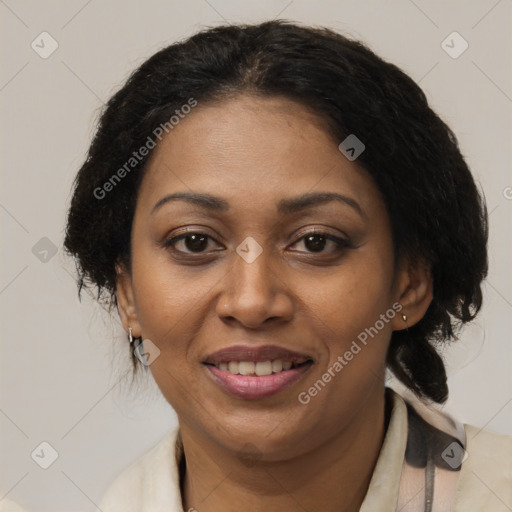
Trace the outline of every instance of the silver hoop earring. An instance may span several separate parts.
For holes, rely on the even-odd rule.
[[[129,343],[132,344],[133,342],[132,329],[133,328],[129,327]]]

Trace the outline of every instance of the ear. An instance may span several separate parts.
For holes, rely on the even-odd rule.
[[[431,275],[430,266],[423,261],[420,260],[413,263],[408,262],[402,265],[397,276],[397,283],[395,299],[402,307],[398,314],[393,318],[392,323],[393,330],[402,330],[410,327],[414,325],[422,319],[433,299],[433,281]],[[406,318],[404,321],[404,314]]]
[[[126,332],[128,333],[130,327],[132,330],[132,334],[134,338],[141,337],[141,332],[140,325],[138,320],[134,298],[131,275],[128,269],[123,265],[118,264],[116,267],[117,278],[116,276],[116,292],[118,305],[118,309],[123,326]]]

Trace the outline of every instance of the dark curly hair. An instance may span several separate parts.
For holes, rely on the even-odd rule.
[[[326,121],[332,136],[340,142],[350,134],[355,134],[367,147],[357,160],[371,175],[384,199],[391,223],[396,262],[398,256],[429,264],[433,283],[433,300],[421,321],[406,330],[393,332],[386,363],[396,377],[420,397],[443,403],[448,397],[447,378],[443,362],[435,346],[453,339],[461,326],[475,317],[482,304],[481,281],[487,276],[487,210],[451,130],[432,110],[419,86],[395,65],[385,62],[364,45],[325,28],[311,28],[280,20],[253,25],[223,26],[205,30],[159,51],[141,65],[107,104],[102,114],[86,160],[77,175],[68,216],[64,247],[75,258],[78,274],[79,297],[83,288],[94,290],[100,303],[116,306],[116,264],[130,265],[130,237],[137,194],[148,157],[139,157],[134,171],[123,173],[123,179],[113,184],[112,177],[155,132],[155,128],[169,122],[170,117],[191,100],[201,103],[216,101],[245,92],[259,95],[288,97],[312,109]],[[114,186],[106,199],[99,192],[110,179]],[[135,375],[137,363],[132,353]]]

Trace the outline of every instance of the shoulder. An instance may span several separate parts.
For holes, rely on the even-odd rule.
[[[494,512],[508,511],[512,510],[512,437],[498,434],[469,425],[464,425],[466,436],[466,457],[462,465],[458,484],[452,507],[452,512],[490,510]]]
[[[25,510],[21,506],[14,502],[6,498],[0,500],[0,512],[25,512]]]
[[[108,488],[101,501],[99,508],[104,512],[137,512],[147,509],[149,503],[163,499],[170,505],[176,498],[175,494],[179,492],[179,478],[175,456],[176,442],[179,432],[178,427],[175,427],[147,452],[132,463],[119,474]],[[157,496],[163,493],[167,496]]]

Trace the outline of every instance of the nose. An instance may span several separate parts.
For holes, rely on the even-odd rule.
[[[235,253],[233,266],[224,279],[224,288],[216,307],[217,314],[222,320],[233,323],[237,322],[247,328],[255,329],[267,322],[289,321],[292,317],[294,310],[291,291],[282,276],[278,275],[277,269],[272,269],[265,250],[255,260],[249,263]]]

